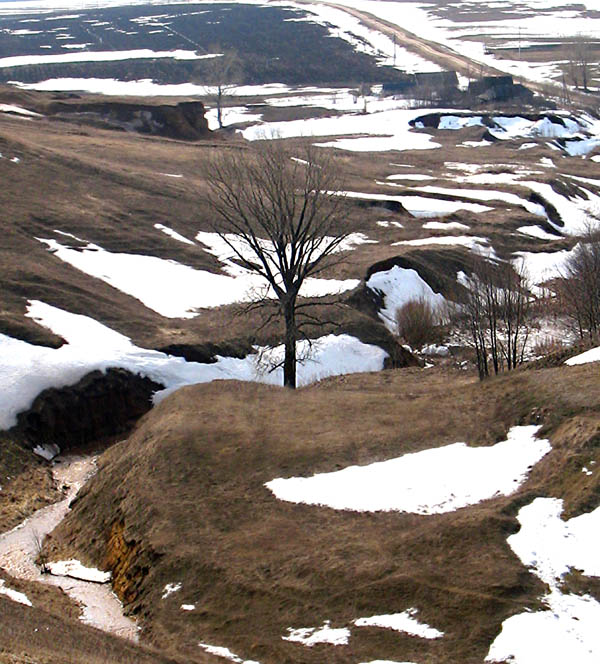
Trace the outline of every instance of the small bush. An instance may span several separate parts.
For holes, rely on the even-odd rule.
[[[414,349],[419,349],[426,345],[437,343],[442,339],[443,335],[440,323],[440,316],[435,306],[422,296],[408,301],[396,310],[396,318],[398,334],[401,339]]]
[[[554,336],[548,335],[536,341],[532,349],[532,353],[534,357],[541,357],[560,352],[565,348],[565,344],[563,340]]]

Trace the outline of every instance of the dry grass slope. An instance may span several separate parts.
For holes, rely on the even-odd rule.
[[[122,586],[131,590],[129,607],[140,619],[145,640],[191,662],[200,661],[198,641],[228,646],[232,651],[265,664],[369,661],[375,659],[451,664],[480,664],[504,618],[537,605],[543,588],[510,551],[505,538],[519,527],[514,515],[537,495],[564,497],[570,516],[598,505],[600,494],[598,481],[581,473],[582,464],[600,460],[600,379],[595,366],[517,372],[479,385],[471,376],[455,371],[408,369],[332,379],[294,393],[253,384],[215,383],[180,390],[147,415],[129,440],[110,449],[103,457],[99,474],[84,492],[57,534],[62,554],[75,553],[89,562],[106,562],[109,535],[119,523],[125,543],[139,552],[129,570],[120,570]],[[409,452],[460,441],[486,446],[502,439],[510,426],[541,421],[554,450],[538,465],[518,493],[450,513],[427,517],[402,513],[351,513],[278,501],[262,484],[273,477],[312,474],[390,458]],[[421,618],[447,634],[435,642],[375,628],[354,630],[349,646],[305,646],[281,641],[287,627],[315,626],[330,618],[333,626],[344,626],[357,617],[400,611],[418,606]],[[181,591],[161,600],[165,584],[182,582]],[[181,603],[196,604],[194,612],[181,611]]]

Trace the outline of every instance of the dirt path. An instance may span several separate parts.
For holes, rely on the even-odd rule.
[[[34,562],[39,550],[39,542],[61,522],[69,511],[69,504],[81,488],[96,473],[96,456],[67,456],[58,460],[53,469],[54,478],[58,485],[68,488],[63,500],[39,510],[12,530],[0,535],[0,568],[15,577],[60,587],[82,607],[81,621],[135,642],[139,639],[137,627],[133,621],[123,615],[121,603],[111,589],[109,583],[103,584],[80,580],[64,576],[42,575]]]

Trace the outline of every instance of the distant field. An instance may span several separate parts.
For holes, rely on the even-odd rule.
[[[369,82],[380,82],[397,78],[399,72],[390,67],[378,67],[374,55],[356,51],[348,41],[331,37],[326,27],[307,20],[307,13],[298,9],[240,4],[211,4],[166,5],[140,5],[37,14],[28,13],[0,17],[0,81],[18,80],[24,82],[34,82],[55,77],[110,77],[126,80],[151,78],[160,83],[181,83],[204,77],[202,61],[167,58],[62,64],[35,64],[17,67],[7,66],[1,59],[29,55],[44,57],[85,52],[113,52],[146,49],[158,52],[182,50],[192,59],[195,53],[204,54],[220,50],[237,49],[243,63],[242,82],[255,83],[278,82],[291,84]]]

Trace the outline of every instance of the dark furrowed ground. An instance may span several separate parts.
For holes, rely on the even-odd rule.
[[[319,83],[340,84],[396,80],[400,74],[390,67],[379,68],[373,55],[358,52],[345,40],[330,37],[326,27],[305,20],[308,13],[298,9],[234,4],[168,5],[137,6],[80,10],[74,15],[69,11],[61,21],[61,14],[50,16],[0,16],[0,57],[24,55],[54,55],[76,52],[70,45],[83,44],[86,51],[123,51],[146,49],[162,52],[176,50],[197,51],[202,54],[231,49],[239,53],[241,64],[239,74],[240,82],[255,84],[270,82],[304,85]],[[34,82],[57,77],[95,77],[131,80],[151,78],[160,83],[208,82],[209,66],[199,60],[177,60],[164,58],[113,62],[54,64],[37,64],[15,67],[0,67],[0,81]]]

